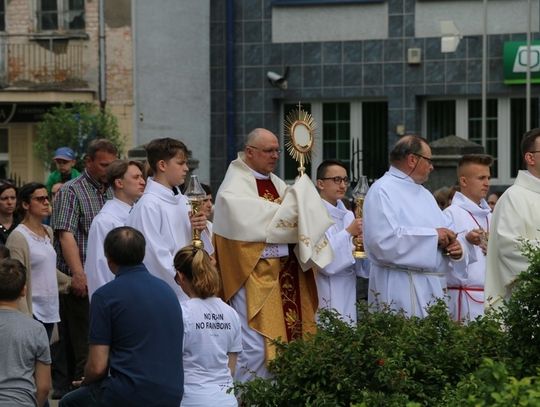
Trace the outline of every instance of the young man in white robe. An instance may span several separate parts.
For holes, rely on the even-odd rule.
[[[387,303],[393,310],[403,310],[407,316],[427,317],[427,307],[438,299],[445,299],[446,277],[452,261],[464,260],[463,250],[449,218],[443,214],[432,194],[421,185],[427,180],[433,168],[430,148],[426,140],[418,136],[408,135],[397,141],[390,154],[391,166],[384,176],[374,183],[367,195],[364,203],[363,220],[364,243],[370,263],[369,292],[368,302],[375,308],[384,307]]]
[[[491,209],[485,199],[489,191],[490,179],[490,168],[494,160],[490,155],[476,154],[469,154],[463,156],[458,163],[457,173],[460,191],[456,192],[450,205],[444,212],[451,217],[457,230],[462,231],[470,245],[467,250],[474,250],[477,262],[466,265],[462,263],[456,264],[447,277],[449,301],[449,312],[456,321],[468,322],[484,314],[484,286],[486,270],[486,261],[487,245],[491,215]]]
[[[520,239],[540,239],[540,127],[525,133],[520,147],[527,170],[520,170],[513,185],[507,189],[498,201],[493,212],[488,245],[487,268],[485,287],[486,307],[499,307],[510,297],[514,281],[519,274],[528,268],[528,260],[521,254],[520,245]]]
[[[330,216],[335,223],[326,232],[326,236],[334,253],[334,260],[324,268],[319,269],[315,275],[319,301],[319,309],[332,309],[338,312],[345,321],[355,324],[357,320],[356,303],[356,287],[357,277],[369,278],[368,260],[356,260],[353,256],[354,245],[353,237],[362,237],[362,219],[357,219],[351,211],[346,208],[342,201],[349,185],[349,179],[347,175],[347,169],[342,162],[335,160],[325,160],[318,167],[316,184],[323,202]]]
[[[143,166],[139,161],[116,160],[107,167],[107,182],[113,189],[113,199],[107,201],[103,207],[93,220],[89,232],[87,255],[84,268],[87,278],[88,296],[90,300],[93,293],[100,287],[114,279],[114,275],[109,269],[105,255],[103,245],[106,235],[113,229],[120,226],[124,226],[133,205],[143,194],[145,186],[145,181],[143,175]]]
[[[178,296],[180,302],[190,299],[174,281],[176,273],[173,266],[173,259],[178,250],[190,244],[192,239],[192,227],[202,232],[206,227],[206,216],[201,211],[196,215],[191,214],[189,201],[183,194],[178,192],[178,186],[183,185],[189,169],[186,161],[189,155],[188,150],[184,143],[178,140],[170,138],[153,139],[146,147],[147,159],[154,176],[147,179],[147,184],[143,195],[134,207],[127,219],[126,225],[133,227],[141,232],[146,240],[146,252],[144,260],[144,264],[152,274],[168,283]],[[205,250],[211,254],[213,250],[212,244],[202,235]]]

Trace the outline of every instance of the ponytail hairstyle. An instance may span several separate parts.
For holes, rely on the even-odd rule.
[[[213,264],[209,256],[204,249],[199,249],[192,246],[186,246],[177,252],[174,258],[174,266],[176,271],[184,276],[190,283],[195,294],[199,298],[204,299],[218,295],[221,289],[221,281],[217,270]]]

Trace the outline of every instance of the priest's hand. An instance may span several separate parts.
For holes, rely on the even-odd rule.
[[[449,244],[446,248],[446,252],[448,256],[449,256],[453,259],[457,260],[461,258],[463,253],[461,245],[458,240],[455,240]]]
[[[360,218],[355,218],[351,224],[346,228],[347,232],[353,236],[363,237],[362,236],[362,219]]]
[[[200,212],[196,214],[191,213],[190,216],[190,221],[193,229],[195,229],[199,231],[203,231],[206,228],[207,224],[207,219],[205,214],[201,212]]]
[[[447,228],[437,228],[438,238],[438,247],[442,249],[445,249],[450,243],[455,241],[457,236],[453,231]]]
[[[484,232],[482,229],[474,229],[468,232],[466,236],[466,239],[470,244],[475,245],[479,245],[482,243]]]

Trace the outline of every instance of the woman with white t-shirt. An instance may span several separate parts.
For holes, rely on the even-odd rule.
[[[184,348],[183,353],[184,375],[184,392],[181,407],[207,406],[236,407],[238,403],[232,391],[228,392],[232,387],[237,354],[242,350],[240,320],[237,312],[216,296],[220,290],[220,277],[209,256],[204,250],[190,246],[182,248],[175,256],[174,265],[177,273],[175,279],[190,299],[182,304],[184,328]]]
[[[59,284],[69,285],[69,277],[62,275],[57,277],[56,262],[57,256],[52,244],[53,234],[51,228],[42,224],[43,220],[48,217],[50,204],[47,189],[43,184],[33,182],[23,185],[19,190],[17,200],[17,210],[22,216],[22,221],[9,236],[6,245],[10,252],[11,258],[19,260],[25,267],[27,271],[27,293],[19,305],[19,309],[32,315],[45,326],[47,333],[50,339],[54,323],[60,322],[59,309]]]

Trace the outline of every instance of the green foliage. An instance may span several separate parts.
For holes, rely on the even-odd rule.
[[[441,407],[536,406],[540,405],[540,247],[537,242],[523,242],[523,252],[530,263],[527,271],[520,274],[514,286],[512,297],[500,311],[494,311],[466,325],[460,325],[451,320],[442,301],[431,306],[427,319],[407,318],[402,314],[386,310],[370,314],[366,305],[359,304],[357,326],[353,327],[343,322],[334,313],[323,311],[318,333],[305,340],[287,344],[279,343],[277,356],[268,368],[275,377],[267,380],[259,379],[236,386],[246,406],[301,406],[402,407],[437,406]]]
[[[537,406],[540,404],[540,382],[538,377],[525,377],[521,379],[517,379],[509,374],[508,370],[505,364],[500,362],[496,362],[490,359],[486,359],[475,373],[469,375],[457,385],[455,389],[448,390],[444,397],[444,401],[441,405],[449,406],[478,407]]]
[[[537,242],[524,241],[522,243],[522,252],[529,261],[529,266],[526,272],[521,273],[516,279],[511,298],[507,301],[504,313],[504,323],[507,328],[514,352],[514,363],[517,373],[521,375],[534,374],[536,370],[536,366],[540,366],[540,312],[540,250]]]
[[[37,157],[41,159],[46,167],[51,166],[54,152],[58,147],[67,146],[76,151],[78,163],[76,167],[83,168],[82,161],[89,142],[97,138],[107,138],[122,151],[123,141],[120,134],[117,121],[114,115],[107,111],[102,112],[96,105],[87,103],[77,103],[68,107],[64,105],[52,108],[50,112],[45,114],[42,122],[38,124],[37,131],[38,135],[34,147]]]
[[[481,364],[483,354],[501,353],[505,346],[504,336],[498,329],[499,324],[497,320],[487,318],[464,327],[451,320],[443,303],[439,302],[431,307],[429,316],[425,319],[409,318],[389,310],[371,314],[364,305],[359,308],[359,325],[353,328],[329,312],[324,312],[318,333],[307,340],[278,345],[278,356],[270,365],[269,369],[275,375],[273,380],[259,380],[238,386],[247,405],[270,406],[347,406],[356,404],[360,406],[405,406],[409,401],[422,405],[435,405],[446,385],[455,385],[466,374],[474,370]]]

